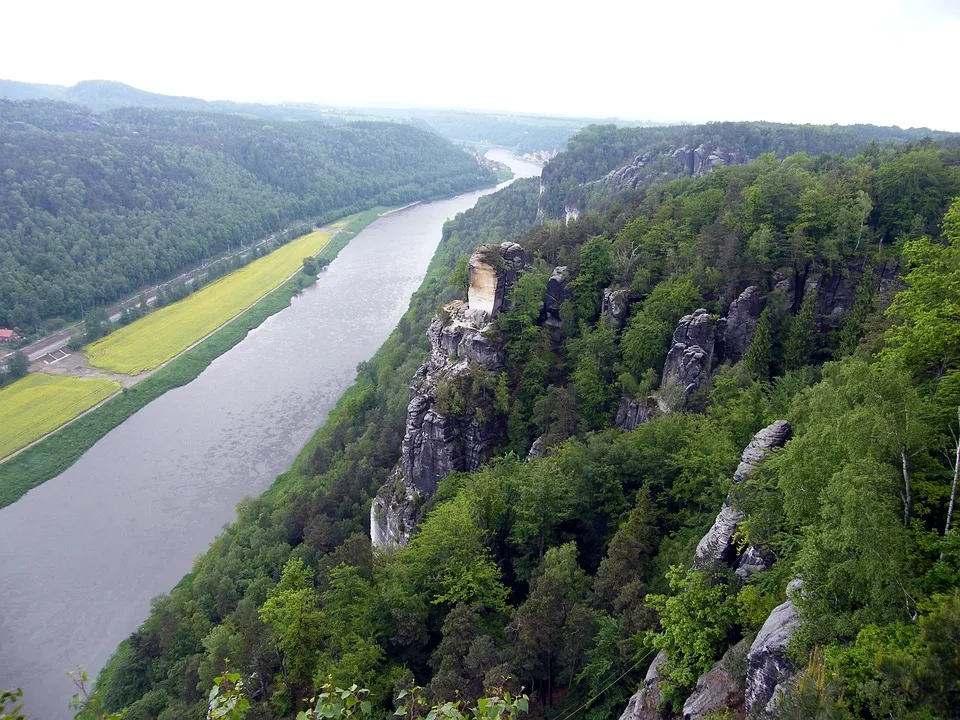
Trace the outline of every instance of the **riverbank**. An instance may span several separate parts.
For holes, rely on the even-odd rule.
[[[120,392],[64,421],[60,426],[44,434],[0,460],[0,508],[10,505],[31,489],[62,473],[103,436],[150,402],[169,390],[186,384],[197,377],[212,361],[239,343],[249,331],[257,327],[267,318],[289,306],[291,298],[316,281],[297,270],[284,282],[256,300],[246,309],[228,320],[156,369],[141,373]],[[334,232],[315,257],[332,262],[352,238],[390,209],[377,207],[356,214],[329,226]]]

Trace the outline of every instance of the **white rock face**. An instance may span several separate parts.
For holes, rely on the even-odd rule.
[[[475,254],[470,261],[470,283],[468,293],[468,304],[471,310],[482,310],[492,317],[497,308],[499,272],[495,268],[485,262]]]

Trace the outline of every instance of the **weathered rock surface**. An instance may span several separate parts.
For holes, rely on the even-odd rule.
[[[803,583],[798,579],[791,582],[787,589],[787,601],[775,608],[765,622],[753,643],[747,657],[747,674],[745,696],[747,712],[768,716],[774,711],[783,688],[793,675],[794,670],[786,654],[786,649],[800,623],[792,598],[793,594],[800,591]]]
[[[685,396],[695,391],[708,376],[712,365],[715,341],[715,323],[706,310],[702,308],[680,319],[674,334],[673,343],[665,363],[662,376],[662,386],[677,385],[682,388]]]
[[[625,710],[620,717],[620,720],[659,720],[660,716],[658,708],[661,701],[660,678],[660,668],[667,663],[667,657],[665,651],[661,650],[650,665],[645,677],[643,687],[632,696]]]
[[[651,397],[640,399],[622,397],[615,420],[615,427],[627,431],[633,431],[640,425],[650,420],[659,410],[656,400]]]
[[[732,657],[738,654],[743,655],[748,652],[747,640],[741,640],[738,644],[729,649],[719,661],[714,664],[710,670],[698,679],[695,690],[683,705],[682,716],[684,720],[703,720],[711,713],[729,710],[734,718],[744,718],[744,678],[736,678],[731,675],[728,669]]]
[[[686,145],[664,152],[650,151],[637,156],[630,162],[608,173],[600,182],[611,185],[618,190],[634,189],[645,186],[651,182],[686,176],[701,177],[723,165],[744,164],[750,159],[740,150],[721,147],[708,148],[704,143],[696,148]]]
[[[742,580],[745,580],[755,573],[768,571],[773,565],[776,560],[775,555],[770,551],[757,546],[749,546],[741,555],[736,565],[735,575]]]
[[[765,297],[763,292],[758,286],[749,286],[731,304],[727,314],[723,337],[723,360],[729,360],[732,365],[742,359],[752,339],[758,321],[764,306]]]
[[[374,547],[399,546],[406,545],[416,521],[420,502],[419,495],[411,485],[405,482],[398,467],[392,475],[390,481],[380,490],[375,498],[370,510],[371,541]]]
[[[781,447],[792,437],[792,428],[789,422],[785,420],[778,420],[757,433],[742,453],[741,460],[735,472],[733,480],[735,484],[742,483],[756,468],[771,450]]]
[[[473,310],[484,311],[492,318],[502,307],[508,287],[515,281],[517,272],[523,265],[525,255],[522,247],[516,243],[506,242],[499,245],[488,244],[479,246],[469,259],[469,276],[468,305]]]
[[[694,556],[693,567],[698,570],[708,570],[720,564],[732,565],[737,559],[733,541],[733,537],[737,524],[744,519],[744,515],[732,505],[729,497],[725,502],[712,527],[699,542]],[[756,433],[742,453],[740,462],[733,478],[734,483],[740,483],[752,472],[771,450],[782,446],[791,438],[791,424],[785,420],[778,420]]]
[[[527,459],[530,459],[542,457],[546,454],[547,449],[546,440],[546,436],[542,435],[534,440],[528,452]]]
[[[469,412],[456,416],[445,415],[437,402],[438,388],[453,384],[476,367],[499,371],[504,365],[504,350],[496,336],[495,318],[524,261],[524,249],[515,243],[481,246],[470,259],[469,302],[455,301],[448,303],[432,322],[427,332],[431,347],[430,354],[415,376],[409,399],[400,462],[390,481],[380,489],[371,510],[371,541],[377,547],[406,544],[419,518],[419,512],[424,500],[436,491],[437,484],[453,472],[477,469],[503,434],[502,422],[494,418],[478,419],[476,414]]]
[[[567,266],[556,266],[547,282],[547,288],[544,300],[544,325],[554,331],[558,331],[561,326],[560,309],[563,303],[573,295],[569,285],[571,278],[571,274]]]
[[[602,301],[602,316],[608,319],[613,325],[618,330],[622,328],[627,317],[630,303],[630,293],[628,289],[618,288],[610,288],[604,289]]]
[[[737,525],[746,517],[743,513],[733,507],[727,499],[710,530],[701,539],[696,549],[693,564],[694,570],[707,571],[721,564],[729,565],[736,560],[736,553],[733,538]]]

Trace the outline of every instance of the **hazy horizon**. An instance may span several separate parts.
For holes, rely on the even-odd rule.
[[[262,13],[240,13],[224,2],[197,4],[178,0],[145,9],[111,0],[89,3],[20,4],[7,9],[14,32],[0,48],[0,77],[23,82],[71,86],[83,80],[110,80],[158,94],[266,104],[303,103],[364,110],[418,108],[668,123],[743,120],[844,125],[862,123],[960,131],[960,100],[952,91],[953,43],[960,30],[960,4],[946,0],[811,0],[805,3],[777,4],[748,0],[729,11],[708,0],[692,0],[683,7],[653,5],[626,7],[611,0],[601,0],[573,15],[557,5],[492,1],[477,9],[424,0],[402,6],[377,2],[320,7],[279,0]]]

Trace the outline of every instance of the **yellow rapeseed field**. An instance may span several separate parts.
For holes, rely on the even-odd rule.
[[[133,375],[155,368],[183,351],[281,284],[301,266],[303,258],[318,253],[334,233],[330,230],[320,230],[292,241],[273,252],[222,278],[185,299],[151,313],[144,318],[118,330],[89,346],[86,351],[91,365],[110,371]]]
[[[121,385],[115,381],[99,378],[80,378],[68,376],[34,373],[0,390],[0,458],[3,458],[66,423],[119,390]]]

